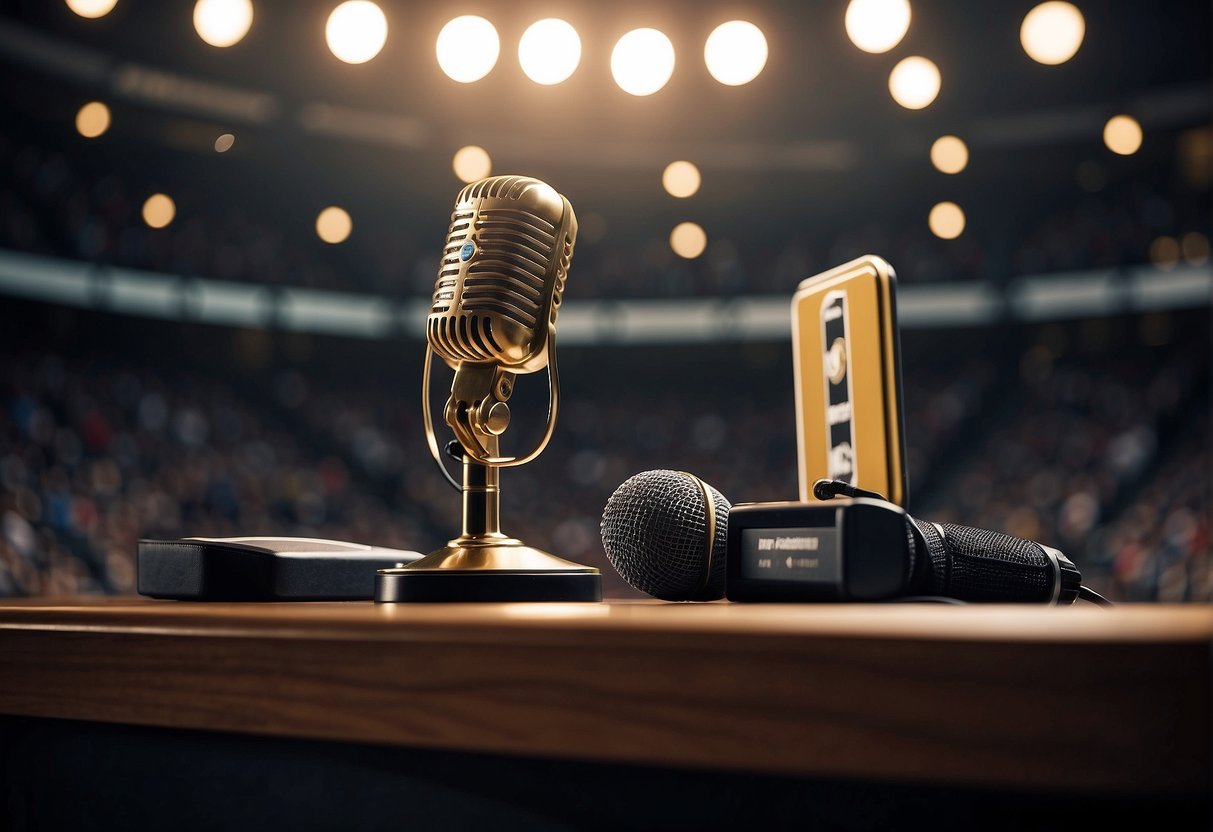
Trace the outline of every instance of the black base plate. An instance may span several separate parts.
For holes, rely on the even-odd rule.
[[[377,603],[476,602],[598,602],[602,600],[601,578],[598,572],[473,570],[432,570],[384,569],[377,572],[375,583],[375,598]]]

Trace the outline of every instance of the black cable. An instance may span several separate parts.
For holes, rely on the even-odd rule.
[[[1100,606],[1109,607],[1114,606],[1114,604],[1095,591],[1085,586],[1080,586],[1078,598],[1082,599]]]

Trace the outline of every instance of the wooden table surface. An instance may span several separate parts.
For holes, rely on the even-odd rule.
[[[1168,606],[1041,608],[1018,606],[665,604],[661,603],[417,605],[354,603],[205,604],[139,599],[32,599],[0,602],[0,714],[58,718],[576,759],[885,781],[1144,794],[1207,794],[1210,782],[1213,608]]]

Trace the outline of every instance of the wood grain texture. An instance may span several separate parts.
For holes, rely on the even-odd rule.
[[[1210,667],[1213,609],[1192,607],[1123,607],[1112,610],[1007,607],[825,606],[627,603],[568,605],[197,604],[123,599],[90,603],[35,601],[0,603],[0,713],[569,758],[896,781],[1161,794],[1206,794],[1210,780]]]

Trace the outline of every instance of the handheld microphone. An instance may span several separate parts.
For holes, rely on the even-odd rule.
[[[633,476],[618,488],[607,502],[601,522],[601,535],[608,559],[628,584],[650,595],[665,600],[716,600],[724,595],[726,549],[730,503],[714,488],[688,473],[665,470],[655,470]]]
[[[923,595],[978,602],[1073,603],[1080,594],[1081,574],[1071,561],[1054,548],[996,532],[916,520],[895,504],[865,496],[830,499],[816,503],[767,503],[729,504],[718,492],[687,473],[649,470],[629,478],[612,494],[605,507],[601,527],[605,554],[623,578],[633,587],[664,600],[714,600],[725,596],[734,601],[881,601]],[[714,529],[703,519],[714,512]]]

